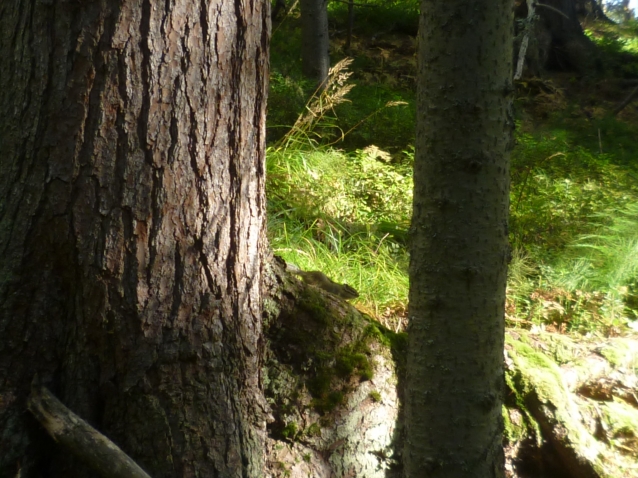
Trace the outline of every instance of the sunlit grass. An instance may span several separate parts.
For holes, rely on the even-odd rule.
[[[269,112],[268,189],[269,237],[275,253],[304,270],[320,270],[336,281],[350,284],[361,296],[352,303],[391,328],[403,327],[407,305],[408,232],[411,212],[414,115],[414,95],[388,85],[360,84],[340,96],[351,101],[337,104],[328,98],[312,97],[312,85],[301,78],[294,64],[294,45],[286,43],[274,57]],[[542,327],[562,332],[615,334],[638,318],[638,254],[636,250],[638,187],[638,126],[610,117],[586,119],[577,105],[563,100],[553,105],[544,124],[532,124],[530,118],[519,123],[512,159],[510,238],[515,251],[509,270],[507,314],[509,326]],[[386,103],[407,98],[408,105],[387,109]],[[621,43],[611,38],[606,48],[619,52]],[[354,62],[352,78],[361,78]],[[522,107],[534,107],[533,96]],[[636,37],[622,42],[632,46]],[[347,133],[345,142],[334,143]]]

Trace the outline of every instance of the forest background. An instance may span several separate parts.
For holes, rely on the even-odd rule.
[[[7,138],[2,141],[13,175],[2,176],[11,226],[2,229],[17,238],[5,256],[0,370],[4,384],[0,401],[0,476],[94,476],[60,453],[25,409],[31,383],[47,385],[65,404],[115,440],[158,477],[193,469],[203,477],[243,469],[246,477],[261,473],[264,443],[269,467],[283,476],[319,476],[301,467],[341,466],[353,477],[350,458],[360,449],[368,471],[399,466],[402,431],[397,415],[404,360],[408,280],[407,274],[413,183],[418,2],[413,0],[356,2],[353,24],[346,3],[334,0],[329,3],[330,79],[322,90],[303,76],[299,8],[291,2],[274,18],[268,120],[268,241],[262,241],[265,75],[252,77],[252,68],[266,72],[270,25],[267,9],[249,12],[214,9],[199,15],[206,3],[182,2],[188,13],[164,3],[165,15],[202,22],[202,29],[168,21],[134,2],[123,11],[106,1],[96,10],[71,2],[66,10],[35,2],[37,23],[12,10],[2,42],[25,53],[14,56],[2,90]],[[635,380],[638,362],[631,353],[626,381],[619,380],[620,360],[609,377],[588,377],[568,390],[553,360],[565,365],[564,343],[576,342],[598,359],[624,338],[634,351],[638,296],[638,186],[636,164],[637,23],[623,8],[596,17],[584,14],[572,24],[588,47],[568,49],[562,41],[549,63],[538,61],[514,85],[516,139],[513,152],[510,234],[511,258],[507,305],[505,420],[508,459],[516,443],[551,444],[579,468],[597,447],[606,465],[609,448],[623,454],[622,464],[603,476],[629,476],[635,465],[638,422],[622,423],[609,410],[620,390],[628,408],[636,404]],[[282,262],[260,248],[260,242],[299,267],[359,290],[356,311],[285,275]],[[199,106],[182,94],[193,52],[233,52],[250,37],[251,55],[197,57],[217,96],[198,83]],[[14,43],[14,33],[42,39],[40,25],[53,25],[60,47],[34,76],[19,64],[48,43]],[[41,192],[47,170],[60,175],[44,207],[15,192],[29,184]],[[192,155],[199,120],[217,122],[204,128],[212,150],[198,150],[209,176],[202,175]],[[595,399],[576,424],[562,420],[581,400],[570,392]],[[36,124],[47,124],[46,149],[31,141],[28,154],[12,146],[43,132]],[[375,406],[387,412],[377,423],[352,421],[350,430],[339,421],[342,417],[370,417]],[[515,52],[536,17],[518,14]],[[27,91],[31,84],[13,78],[36,80],[41,101],[21,101],[15,90]],[[218,26],[213,49],[182,48],[206,40],[210,23]],[[374,444],[358,439],[381,424],[386,434]],[[540,341],[541,336],[564,339],[558,352]],[[225,27],[261,26],[234,38]],[[157,88],[149,88],[149,73],[158,67]],[[225,104],[206,115],[209,98]],[[529,35],[530,52],[541,43],[541,36]],[[546,397],[548,378],[555,378],[554,396]],[[142,28],[130,28],[137,13],[143,17]],[[567,18],[555,2],[553,19]],[[136,70],[137,55],[146,59],[145,68]],[[223,191],[241,192],[228,203]],[[548,5],[516,0],[516,7],[538,5]],[[153,117],[151,105],[159,105],[163,115]],[[572,443],[584,435],[597,443]],[[101,30],[112,40],[96,43]],[[93,167],[114,173],[94,176]],[[459,124],[459,131],[472,131],[472,124]],[[174,91],[173,107],[163,94]],[[26,170],[31,182],[16,180]],[[460,350],[458,335],[449,345]],[[569,345],[579,359],[585,352]],[[326,315],[323,306],[341,310]],[[588,476],[579,469],[567,476]],[[258,143],[260,163],[253,162]]]
[[[305,270],[321,270],[336,280],[353,285],[362,294],[354,304],[396,332],[405,329],[408,287],[407,248],[412,199],[412,167],[414,156],[417,1],[371,2],[357,9],[353,38],[347,47],[348,4],[329,1],[330,53],[333,66],[327,90],[317,93],[313,81],[304,79],[301,71],[299,13],[294,7],[273,25],[268,123],[268,203],[270,240],[275,252]],[[510,240],[513,250],[509,273],[506,319],[510,326],[578,334],[617,335],[638,327],[638,101],[614,115],[614,108],[626,98],[638,76],[638,21],[614,16],[613,4],[607,12],[617,23],[583,19],[584,32],[597,45],[601,57],[596,70],[581,72],[555,70],[545,72],[541,78],[528,75],[516,83],[515,106],[516,130],[512,161]]]

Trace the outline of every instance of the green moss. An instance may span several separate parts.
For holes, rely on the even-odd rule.
[[[333,391],[328,394],[326,405],[329,407],[327,411],[334,409],[334,408],[344,402],[344,395],[342,392],[338,391]]]
[[[362,380],[365,381],[371,380],[374,376],[374,371],[372,367],[369,362],[368,363],[367,367],[361,370],[359,374]]]
[[[366,328],[364,335],[370,339],[378,342],[384,346],[390,349],[393,359],[397,367],[397,372],[399,375],[403,374],[407,360],[408,334],[404,332],[396,333],[384,327],[377,322],[371,322]]]
[[[278,468],[282,471],[283,475],[283,476],[287,477],[291,476],[291,470],[287,467],[285,462],[279,461],[277,464]]]
[[[343,381],[347,382],[355,377],[361,380],[371,380],[374,375],[374,368],[370,358],[371,351],[370,346],[373,341],[379,340],[382,336],[375,332],[375,328],[370,329],[371,333],[365,332],[349,344],[335,350],[333,341],[335,337],[340,338],[342,333],[341,329],[345,328],[354,329],[361,328],[364,322],[353,314],[350,314],[329,330],[333,333],[328,336],[324,335],[323,340],[314,333],[310,333],[294,343],[302,344],[305,355],[302,359],[302,363],[312,363],[314,367],[314,373],[306,381],[307,388],[313,398],[313,404],[318,411],[325,412],[332,410],[343,401],[343,393],[340,389],[343,385]],[[296,335],[302,335],[306,332],[300,331]]]
[[[604,421],[607,425],[605,429],[609,430],[611,437],[615,440],[611,443],[615,445],[616,440],[620,446],[625,448],[625,451],[633,445],[634,453],[638,454],[638,441],[635,439],[638,438],[638,410],[631,406],[623,402],[610,402],[603,404],[602,408]]]
[[[522,404],[540,402],[547,410],[551,410],[553,426],[565,429],[570,441],[570,445],[577,451],[594,449],[593,439],[580,421],[576,406],[570,397],[558,365],[543,353],[521,340],[516,340],[507,334],[506,342],[509,347],[508,354],[514,363],[514,371],[508,371],[506,375],[507,383],[518,396],[516,401]],[[521,410],[525,412],[530,424],[536,429],[538,440],[541,436],[540,430],[523,406]],[[517,331],[522,340],[528,335],[522,331]]]
[[[290,365],[312,398],[312,406],[320,413],[326,413],[343,403],[344,396],[357,381],[367,381],[374,377],[374,362],[370,357],[380,349],[389,356],[388,348],[392,348],[401,354],[407,345],[406,334],[396,334],[377,323],[361,317],[356,311],[350,311],[343,315],[333,313],[325,304],[325,297],[319,292],[310,287],[304,289],[299,305],[300,312],[297,317],[290,317],[277,328],[273,328],[270,333],[273,346],[282,361]],[[286,396],[275,393],[275,400],[280,410],[285,411],[281,406],[289,403],[293,406],[297,401],[290,398],[290,391],[295,387],[287,386]],[[277,393],[275,386],[268,387]],[[284,387],[276,387],[280,390]]]
[[[373,402],[377,403],[381,401],[381,395],[378,391],[374,390],[376,391],[371,391],[368,395]]]
[[[517,443],[521,441],[529,435],[527,423],[529,423],[517,408],[508,409],[507,407],[503,406],[502,411],[504,422],[504,437],[511,443]]]
[[[303,291],[298,304],[299,308],[307,313],[314,320],[323,326],[327,326],[331,325],[331,318],[325,306],[325,300],[321,294],[312,287],[306,287]]]
[[[523,371],[524,375],[520,373],[513,376],[516,388],[524,396],[534,391],[538,396],[541,401],[554,400],[560,403],[565,403],[567,399],[567,392],[562,381],[562,377],[557,365],[548,357],[522,341],[510,339],[506,338],[507,343],[513,347],[511,355],[515,361],[518,369]]]
[[[346,378],[356,374],[358,374],[362,380],[369,380],[373,377],[374,373],[368,356],[363,353],[351,352],[348,350],[343,350],[337,357],[335,367],[337,375],[342,378]]]
[[[321,434],[321,427],[318,422],[314,422],[305,431],[306,435],[313,437],[320,436]]]
[[[316,398],[324,396],[329,392],[331,384],[332,378],[332,374],[329,369],[319,371],[315,376],[311,378],[306,382],[308,389],[312,396]]]
[[[632,340],[627,340],[617,339],[612,343],[600,348],[599,353],[616,368],[621,367],[633,368],[634,370],[638,370],[638,355],[635,350]]]
[[[338,405],[342,404],[344,400],[344,396],[343,392],[339,391],[332,391],[325,395],[325,396],[314,399],[312,402],[313,407],[320,413],[326,413],[331,411],[335,409]]]
[[[296,436],[298,431],[298,427],[296,422],[293,421],[288,424],[282,431],[283,438],[284,437],[293,440]]]

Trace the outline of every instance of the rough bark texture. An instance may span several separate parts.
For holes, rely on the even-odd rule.
[[[26,412],[26,400],[34,373],[70,409],[108,436],[153,476],[257,476],[262,474],[266,409],[259,380],[262,358],[261,281],[264,240],[264,118],[268,72],[269,2],[194,2],[17,0],[0,3],[0,337],[0,476],[92,476],[96,475],[65,455]]]
[[[510,0],[472,2],[471,7],[463,0],[445,2],[424,0],[421,5],[417,130],[410,277],[410,313],[406,403],[406,445],[404,457],[407,477],[503,477],[502,418],[504,311],[507,260],[509,255],[508,238],[509,151],[511,142],[512,8]]]
[[[329,41],[327,7],[327,0],[300,0],[302,28],[302,69],[304,74],[309,78],[316,80],[318,85],[324,85],[327,78],[330,66],[329,55]]]

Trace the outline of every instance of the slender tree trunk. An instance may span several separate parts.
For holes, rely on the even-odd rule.
[[[513,123],[511,114],[512,70],[512,5],[510,0],[469,2],[462,0],[447,1],[422,0],[421,11],[418,92],[417,145],[410,273],[409,349],[407,366],[405,476],[410,477],[502,477],[504,473],[502,442],[502,408],[505,285],[509,251],[508,236],[509,153]]]
[[[264,248],[264,117],[268,76],[269,2],[195,2],[16,0],[0,3],[0,321],[0,476],[96,477],[57,446],[26,411],[26,400],[34,374],[70,409],[112,439],[154,477],[193,476],[261,476],[266,412],[259,380],[262,356],[261,303],[262,252]]]
[[[327,8],[327,0],[300,0],[302,28],[302,65],[303,73],[309,78],[316,80],[317,84],[323,86],[328,76],[328,72],[330,67],[329,52],[329,42]]]

